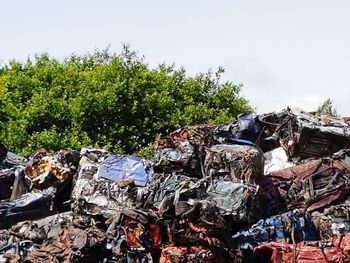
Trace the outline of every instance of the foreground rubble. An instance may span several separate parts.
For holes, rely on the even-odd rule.
[[[250,113],[239,115],[237,121],[224,125],[203,125],[178,129],[167,137],[156,142],[156,153],[153,161],[131,156],[116,154],[97,149],[83,148],[79,152],[62,150],[53,156],[40,149],[27,160],[8,151],[0,144],[0,262],[243,262],[350,262],[350,134],[350,127],[347,119],[333,118],[287,109],[281,112],[255,116]]]

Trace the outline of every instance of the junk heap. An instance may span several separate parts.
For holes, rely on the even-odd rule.
[[[126,155],[121,155],[97,149],[83,148],[80,152],[60,150],[56,155],[50,155],[44,150],[38,150],[28,160],[6,150],[4,146],[0,144],[0,262],[138,262],[142,263],[201,262],[350,262],[350,127],[349,119],[321,116],[287,108],[281,112],[258,115],[247,113],[239,115],[236,121],[223,125],[203,125],[179,129],[171,133],[168,138],[157,140],[154,161]]]

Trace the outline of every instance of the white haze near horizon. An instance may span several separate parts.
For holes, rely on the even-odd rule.
[[[0,0],[0,62],[5,65],[11,58],[23,61],[37,53],[48,52],[52,57],[63,58],[72,53],[82,54],[110,46],[112,51],[120,52],[123,43],[127,43],[141,55],[145,55],[147,61],[152,68],[163,62],[185,67],[188,73],[192,75],[222,66],[227,70],[222,79],[244,84],[242,93],[260,113],[281,109],[287,106],[302,108],[309,111],[315,110],[320,103],[327,98],[331,98],[339,113],[346,116],[350,115],[350,109],[348,101],[350,97],[350,28],[350,1],[304,0],[285,1],[271,0],[237,0],[215,1],[203,0],[153,1],[83,0],[9,1]]]

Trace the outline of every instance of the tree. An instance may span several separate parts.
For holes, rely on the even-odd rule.
[[[240,94],[241,86],[228,82],[221,82],[220,77],[223,71],[202,73],[195,76],[187,76],[184,68],[176,69],[174,65],[170,66],[163,64],[154,69],[150,69],[143,59],[138,56],[125,45],[121,54],[111,53],[108,49],[81,56],[73,55],[62,61],[52,58],[47,54],[38,55],[24,63],[11,61],[0,69],[0,139],[11,151],[27,156],[40,147],[55,151],[61,148],[76,149],[87,145],[130,154],[141,151],[153,142],[156,136],[163,135],[179,127],[205,123],[223,123],[234,119],[238,113],[251,110],[247,101]]]
[[[339,116],[335,107],[333,107],[333,101],[329,98],[320,104],[317,110],[317,115],[328,115],[333,117],[337,117]]]

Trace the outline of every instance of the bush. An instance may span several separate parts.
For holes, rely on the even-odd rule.
[[[113,54],[108,49],[81,56],[73,55],[63,61],[52,58],[45,54],[39,55],[25,63],[11,61],[0,69],[0,139],[11,151],[27,156],[40,147],[56,151],[61,148],[74,149],[89,145],[123,153],[149,153],[149,149],[155,138],[179,127],[205,123],[223,123],[234,119],[238,113],[251,110],[246,100],[240,96],[240,85],[220,81],[221,68],[215,73],[201,73],[193,77],[186,75],[185,69],[163,64],[151,70],[145,62],[126,46],[120,54]]]

